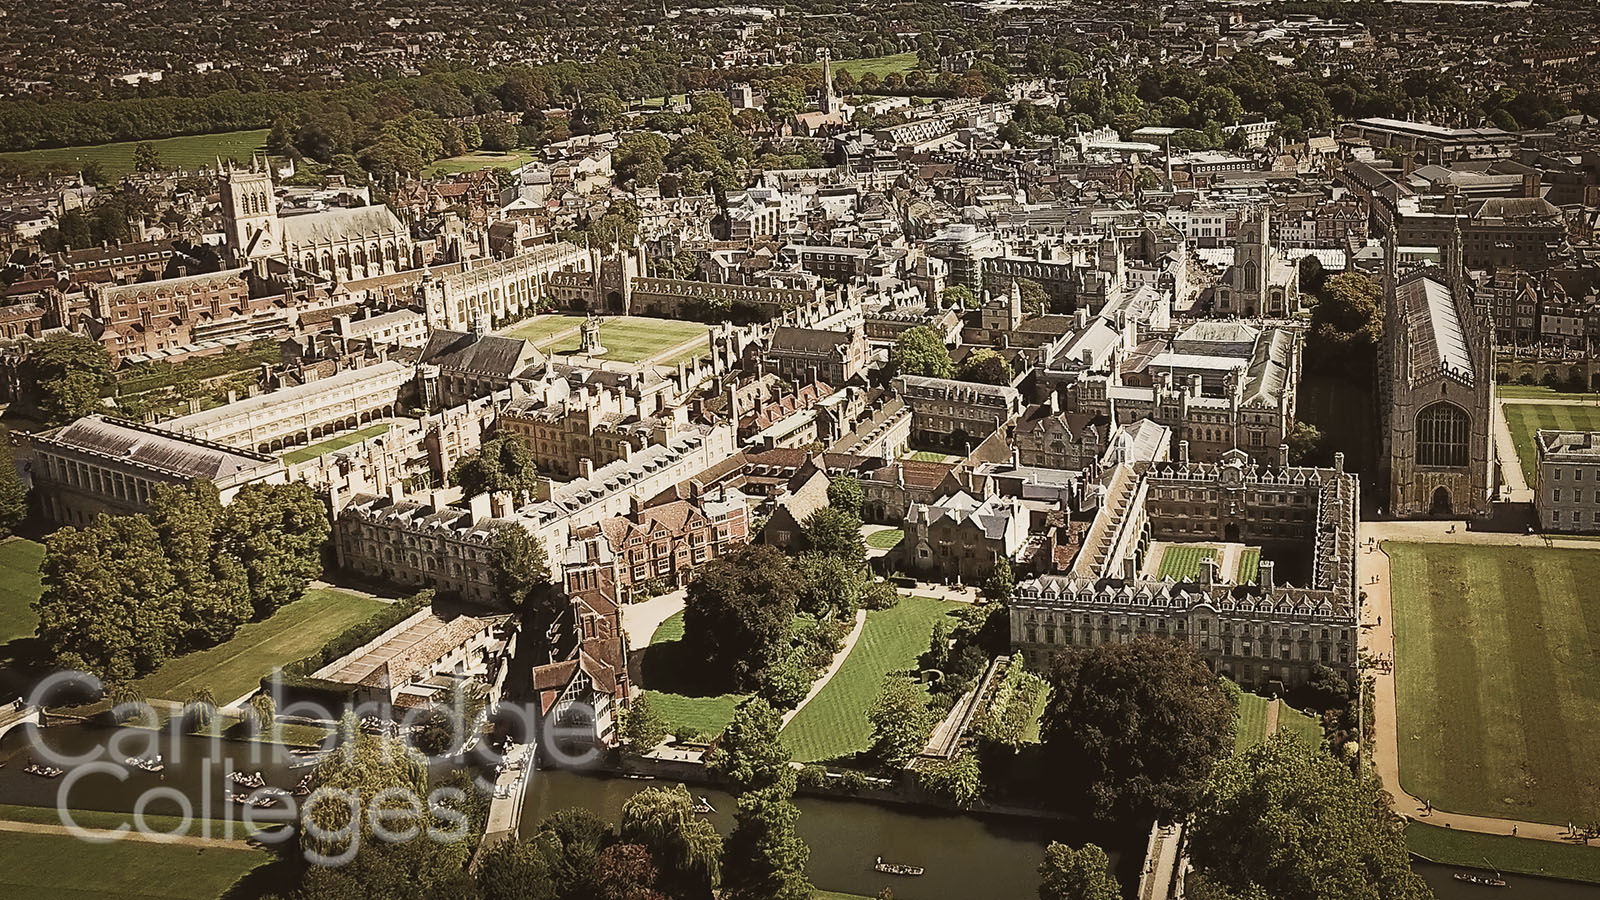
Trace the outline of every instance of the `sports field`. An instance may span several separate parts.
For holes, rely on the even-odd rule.
[[[1600,698],[1600,605],[1594,602],[1594,585],[1600,582],[1600,554],[1577,550],[1471,545],[1385,543],[1393,573],[1399,742],[1402,786],[1413,796],[1428,799],[1441,810],[1554,823],[1592,820],[1600,804]]]
[[[44,544],[21,538],[12,538],[0,543],[0,643],[33,636],[37,626],[37,614],[32,605],[42,592],[39,569],[44,552]]]
[[[371,616],[383,605],[377,600],[335,590],[313,589],[264,620],[243,625],[230,641],[173,659],[135,684],[144,697],[185,701],[193,690],[209,687],[218,703],[227,704],[253,690],[275,668],[311,654],[333,637]]]
[[[214,167],[218,158],[247,163],[254,152],[264,152],[267,129],[151,140],[164,167],[194,169],[204,166]],[[106,177],[119,178],[134,171],[134,152],[139,142],[119,142],[99,145],[44,149],[0,153],[0,161],[18,162],[24,165],[80,165],[89,161],[97,161]]]
[[[480,151],[438,160],[425,167],[423,171],[423,177],[432,177],[477,171],[486,168],[502,168],[513,170],[537,158],[537,153],[530,150],[515,150],[503,153]]]
[[[797,761],[816,761],[845,757],[870,748],[872,737],[867,714],[887,674],[911,669],[927,648],[934,621],[952,611],[954,604],[925,597],[903,597],[895,608],[869,612],[862,634],[837,672],[817,696],[798,713],[781,734]]]
[[[264,850],[239,847],[200,847],[129,840],[107,843],[90,843],[67,835],[8,832],[0,832],[0,897],[57,898],[64,900],[106,900],[132,898],[155,900],[215,900],[248,872],[271,861],[272,856]]]
[[[1537,474],[1536,431],[1543,429],[1590,431],[1600,430],[1600,405],[1508,403],[1503,408],[1527,484],[1534,488]]]
[[[1164,579],[1170,577],[1176,581],[1192,581],[1199,578],[1203,561],[1215,557],[1216,549],[1210,546],[1194,545],[1175,545],[1167,548],[1163,554],[1157,576]]]
[[[732,719],[735,709],[748,695],[738,694],[712,694],[700,690],[692,680],[697,668],[680,650],[684,628],[683,613],[679,612],[665,620],[655,631],[641,661],[641,685],[650,699],[650,704],[666,725],[669,732],[680,737],[692,733],[710,738],[718,735]]]
[[[905,73],[917,67],[918,55],[915,51],[882,57],[833,60],[831,67],[835,74],[847,72],[858,79],[867,74],[874,74],[881,78],[893,73]],[[809,66],[820,69],[822,64],[820,61]]]
[[[307,461],[361,442],[369,438],[386,433],[390,427],[386,422],[367,426],[358,430],[285,453],[281,457],[285,463],[292,464]]]

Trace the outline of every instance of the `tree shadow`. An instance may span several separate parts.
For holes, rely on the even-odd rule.
[[[684,640],[653,643],[639,653],[639,684],[649,690],[695,697],[714,697],[737,691],[726,673],[712,672],[703,657],[697,657]]]

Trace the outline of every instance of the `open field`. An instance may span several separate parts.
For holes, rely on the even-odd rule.
[[[44,552],[44,544],[21,538],[12,538],[0,543],[0,643],[35,635],[38,619],[32,604],[42,593],[39,570]]]
[[[1242,751],[1262,742],[1266,739],[1267,711],[1270,701],[1266,698],[1256,694],[1245,692],[1239,696],[1236,724],[1236,736],[1235,747],[1236,751]]]
[[[957,461],[960,458],[932,451],[915,451],[908,458],[913,461],[922,462],[932,462],[936,463],[951,462]]]
[[[1400,772],[1404,790],[1442,810],[1551,823],[1592,820],[1600,804],[1600,774],[1592,763],[1600,754],[1600,605],[1593,603],[1593,585],[1600,581],[1600,554],[1576,550],[1475,545],[1385,543],[1393,575]]]
[[[202,687],[211,689],[219,704],[226,704],[254,689],[275,667],[301,658],[319,649],[326,641],[371,616],[383,605],[378,600],[334,590],[313,589],[265,620],[245,624],[231,639],[215,647],[177,657],[134,684],[145,697],[185,701],[191,692]]]
[[[383,434],[388,431],[389,426],[386,422],[362,427],[361,429],[285,453],[281,457],[285,463],[291,464],[304,462],[358,443],[368,438]]]
[[[271,855],[258,849],[165,845],[133,840],[99,844],[89,843],[67,835],[0,832],[0,897],[48,897],[66,900],[106,900],[128,898],[135,900],[215,900],[250,870],[271,861]]]
[[[486,168],[503,168],[513,170],[537,158],[537,152],[530,150],[513,150],[505,153],[480,151],[435,161],[423,169],[423,177],[432,177],[477,171]]]
[[[178,137],[151,141],[159,153],[162,164],[169,168],[197,169],[202,166],[215,167],[217,157],[248,163],[253,152],[263,152],[268,130],[262,129],[215,134]],[[0,161],[17,162],[26,165],[79,165],[91,161],[97,162],[106,177],[119,178],[134,171],[134,152],[139,142],[119,142],[99,145],[19,151],[0,153]]]
[[[1319,720],[1297,710],[1281,702],[1278,726],[1278,732],[1292,734],[1313,746],[1320,746],[1324,737],[1322,726]]]
[[[1256,547],[1246,547],[1239,554],[1237,570],[1234,581],[1240,584],[1255,583],[1258,577],[1260,558],[1260,549]]]
[[[841,60],[833,60],[831,67],[835,74],[848,72],[857,79],[869,73],[874,74],[881,78],[893,73],[905,73],[917,67],[919,55],[913,51],[884,57]],[[821,69],[820,61],[810,66]]]
[[[634,363],[649,359],[695,339],[700,339],[693,349],[696,353],[705,351],[704,339],[709,329],[705,324],[678,320],[631,316],[625,317],[605,318],[600,327],[600,340],[606,352],[599,358],[626,363]],[[572,354],[579,352],[580,340],[576,335],[549,345],[548,349],[555,353]]]
[[[1594,847],[1515,838],[1508,835],[1488,835],[1452,830],[1413,822],[1406,825],[1405,836],[1410,851],[1421,858],[1437,863],[1483,869],[1486,862],[1501,871],[1600,883],[1600,853]]]
[[[569,314],[554,314],[537,316],[520,322],[503,332],[505,336],[526,339],[537,347],[542,347],[552,342],[557,336],[569,330],[577,328],[585,319],[583,315]]]
[[[1496,386],[1496,395],[1507,400],[1526,399],[1546,399],[1567,402],[1600,402],[1600,393],[1578,393],[1561,391],[1542,385],[1505,384]]]
[[[903,597],[895,608],[869,612],[863,632],[844,663],[817,696],[798,713],[781,734],[797,761],[816,761],[845,757],[870,748],[871,730],[866,715],[887,674],[910,669],[927,648],[934,621],[950,612],[954,604],[925,597]]]
[[[1216,549],[1210,546],[1192,545],[1175,545],[1167,548],[1162,557],[1157,577],[1162,579],[1170,577],[1177,581],[1192,581],[1199,578],[1203,561],[1216,557]]]
[[[654,709],[665,723],[669,732],[679,737],[691,733],[712,737],[720,733],[732,719],[735,709],[748,695],[740,694],[709,694],[691,681],[697,668],[694,662],[683,657],[680,644],[684,629],[682,611],[666,619],[655,631],[641,662],[641,683]]]
[[[1503,408],[1524,475],[1530,488],[1535,486],[1537,473],[1536,431],[1543,429],[1593,431],[1600,430],[1600,406],[1581,405],[1576,403],[1558,405],[1548,404],[1505,403]]]

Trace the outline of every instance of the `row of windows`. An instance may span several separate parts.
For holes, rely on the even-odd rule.
[[[1584,525],[1584,513],[1581,511],[1573,511],[1570,524],[1575,527],[1580,527]],[[1552,525],[1559,525],[1563,524],[1562,512],[1558,510],[1551,511],[1551,521]],[[1600,527],[1600,511],[1595,511],[1592,516],[1594,526]]]

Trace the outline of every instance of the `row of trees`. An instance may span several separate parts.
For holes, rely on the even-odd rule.
[[[307,485],[248,485],[224,508],[214,484],[201,479],[189,485],[160,485],[152,492],[148,514],[100,517],[86,526],[61,528],[47,539],[41,570],[43,592],[34,605],[39,614],[38,635],[57,666],[91,672],[108,682],[124,682],[151,672],[174,655],[208,647],[229,639],[244,622],[265,617],[302,595],[310,581],[322,572],[322,553],[331,529],[325,509]]]

